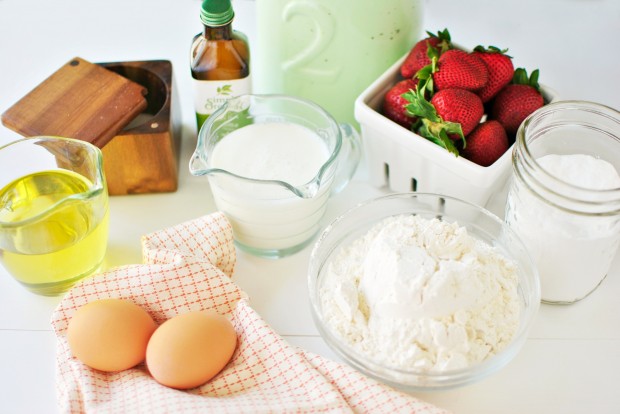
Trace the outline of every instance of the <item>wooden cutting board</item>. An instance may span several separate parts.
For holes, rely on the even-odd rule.
[[[133,119],[147,107],[146,90],[143,86],[100,66],[77,57],[69,61],[2,114],[1,119],[5,126],[27,137],[41,135],[50,135],[74,138],[90,142],[101,148],[107,143]]]

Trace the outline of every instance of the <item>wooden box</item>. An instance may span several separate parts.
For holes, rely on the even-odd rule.
[[[112,195],[177,191],[181,135],[181,122],[180,105],[173,83],[172,63],[163,59],[154,61],[119,62],[101,63],[100,65],[147,88],[147,108],[133,120],[109,142],[102,149],[104,156],[104,168],[108,183],[109,193]]]
[[[101,148],[104,155],[104,167],[110,195],[161,192],[169,192],[177,190],[181,134],[181,120],[177,93],[174,88],[171,62],[164,60],[125,62],[113,62],[94,64],[76,56],[31,91],[2,115],[2,124],[25,136],[49,135],[73,138],[88,141]]]

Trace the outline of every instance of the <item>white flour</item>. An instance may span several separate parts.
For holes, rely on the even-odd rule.
[[[351,346],[375,362],[402,369],[416,369],[436,372],[462,368],[483,360],[499,351],[510,342],[518,328],[520,314],[516,267],[489,245],[470,236],[465,228],[435,219],[429,220],[411,215],[401,215],[388,218],[374,226],[369,232],[338,252],[328,268],[321,291],[321,305],[326,324]]]

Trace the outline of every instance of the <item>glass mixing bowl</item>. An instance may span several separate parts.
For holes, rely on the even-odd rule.
[[[476,382],[499,370],[511,361],[519,351],[524,343],[540,304],[540,288],[538,274],[525,247],[512,230],[500,219],[485,209],[455,198],[429,193],[398,193],[373,199],[358,205],[336,219],[322,232],[313,249],[310,260],[308,277],[311,307],[316,326],[326,342],[345,362],[365,374],[397,388],[412,391],[423,391],[452,388]],[[403,214],[412,214],[427,219],[436,218],[449,222],[456,222],[467,229],[468,234],[493,246],[503,255],[516,264],[518,276],[517,292],[520,309],[518,328],[511,341],[497,353],[478,363],[472,364],[465,368],[440,371],[431,371],[419,369],[404,369],[375,361],[351,346],[325,322],[321,301],[321,290],[330,264],[343,246],[347,246],[368,232],[371,227],[385,218]]]

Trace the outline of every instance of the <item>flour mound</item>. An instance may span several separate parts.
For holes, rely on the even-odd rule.
[[[457,224],[411,215],[401,215],[387,218],[370,229],[366,234],[340,250],[329,264],[320,296],[323,315],[326,325],[349,345],[375,362],[399,369],[414,369],[425,372],[441,372],[468,367],[499,352],[512,340],[519,326],[520,304],[517,290],[518,280],[516,265],[488,244],[469,235],[466,229]]]

